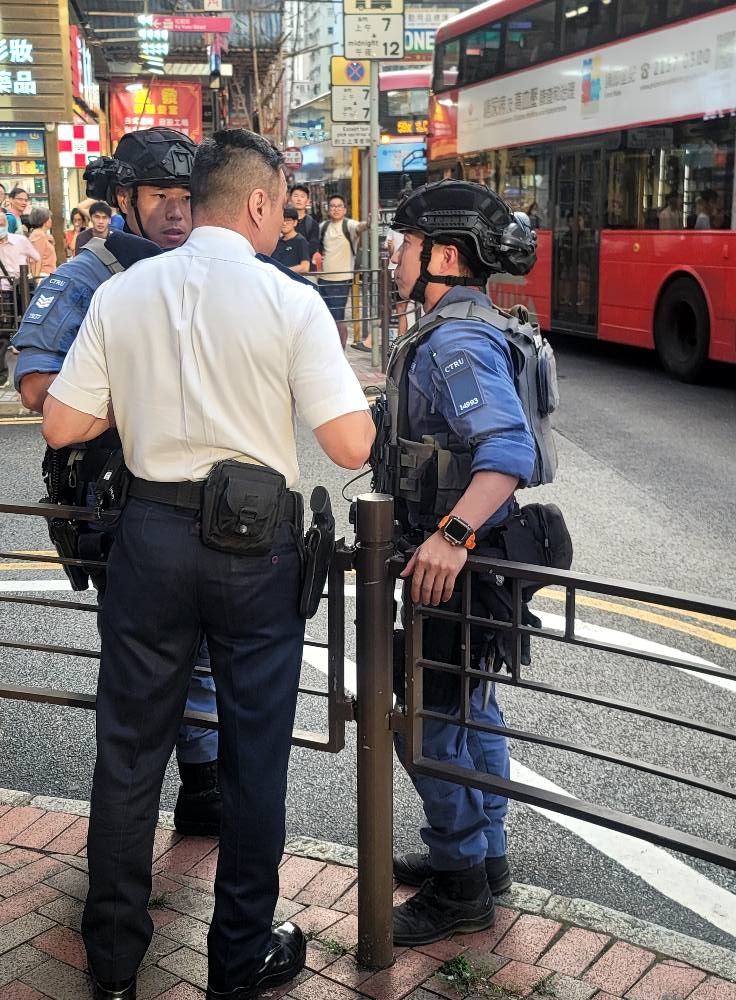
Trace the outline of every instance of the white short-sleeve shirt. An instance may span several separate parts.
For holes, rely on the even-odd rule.
[[[214,463],[230,458],[254,461],[280,471],[292,487],[299,477],[294,424],[295,412],[313,429],[344,414],[368,409],[364,394],[341,349],[335,325],[323,301],[312,286],[295,281],[270,264],[258,260],[250,243],[234,231],[217,227],[197,227],[183,247],[140,262],[100,286],[61,371],[49,390],[54,397],[79,410],[102,418],[112,400],[127,466],[136,477],[158,482],[197,481],[206,477]]]

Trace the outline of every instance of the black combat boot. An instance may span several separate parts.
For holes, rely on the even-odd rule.
[[[217,760],[198,764],[189,764],[177,761],[182,784],[180,787],[174,813],[174,823],[176,831],[185,836],[204,836],[219,837],[222,808],[221,797],[217,782]]]
[[[435,870],[431,866],[429,855],[425,853],[409,853],[402,855],[395,855],[393,859],[393,873],[396,880],[401,883],[412,886],[420,886],[435,874]],[[499,895],[506,891],[512,885],[512,878],[506,855],[495,858],[487,858],[485,862],[487,879],[490,890],[495,895]]]
[[[393,939],[395,945],[413,946],[432,943],[447,937],[456,932],[475,932],[491,927],[495,918],[495,904],[486,878],[485,864],[481,864],[461,871],[435,871],[434,875],[424,883],[416,895],[393,909]]]

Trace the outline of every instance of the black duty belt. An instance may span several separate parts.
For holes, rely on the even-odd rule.
[[[138,478],[133,478],[128,493],[128,497],[140,499],[196,511],[201,510],[204,482],[153,482]],[[302,516],[302,494],[288,490],[285,496],[284,509],[281,519],[300,527]]]

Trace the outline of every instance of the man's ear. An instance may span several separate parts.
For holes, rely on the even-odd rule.
[[[117,187],[115,194],[116,206],[121,213],[125,215],[129,214],[130,210],[132,206],[131,201],[132,188]]]
[[[267,198],[266,192],[262,189],[255,188],[251,193],[247,202],[250,215],[255,225],[259,228],[261,227],[266,206]]]

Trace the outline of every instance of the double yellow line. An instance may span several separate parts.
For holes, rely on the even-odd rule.
[[[736,621],[717,617],[698,612],[664,607],[646,602],[636,605],[623,604],[579,593],[576,597],[576,606],[588,607],[656,625],[719,645],[727,649],[736,650],[736,636],[725,635],[721,633],[681,619],[688,618],[706,622],[736,633]],[[538,597],[564,602],[566,597],[563,592],[549,588],[544,588],[538,592]],[[649,608],[657,609],[650,612]]]

